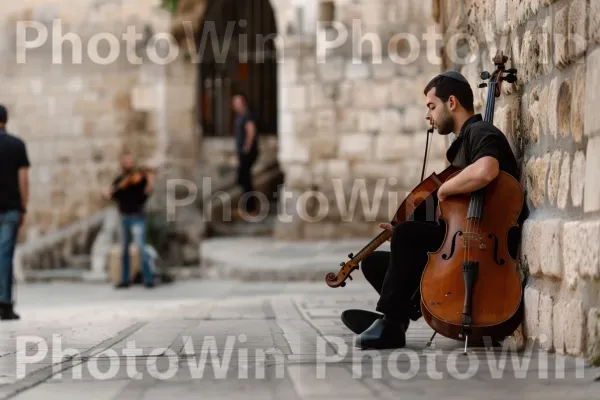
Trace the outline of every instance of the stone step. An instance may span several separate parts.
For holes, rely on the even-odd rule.
[[[373,238],[357,239],[347,239],[336,241],[312,241],[290,242],[275,240],[271,237],[217,237],[205,239],[200,246],[200,255],[202,266],[206,271],[206,278],[232,279],[246,281],[324,281],[326,275],[330,272],[339,273],[340,263],[348,261],[348,253],[356,254],[370,242]],[[363,279],[363,273],[357,270],[352,273],[352,279]],[[387,241],[376,250],[389,250],[389,243]]]
[[[32,270],[26,271],[26,282],[53,282],[58,281],[81,282],[85,281],[85,276],[89,271],[89,269],[85,269],[73,267],[68,268],[46,269]]]

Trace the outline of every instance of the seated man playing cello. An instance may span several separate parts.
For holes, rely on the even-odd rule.
[[[396,225],[380,224],[382,228],[392,232],[390,252],[376,251],[363,261],[361,268],[366,278],[380,295],[376,309],[379,313],[361,310],[347,310],[342,313],[342,320],[348,328],[359,335],[354,342],[357,347],[377,349],[405,347],[406,341],[405,333],[411,320],[417,320],[420,316],[420,280],[428,260],[428,252],[437,250],[445,238],[445,227],[437,221],[437,216],[431,210],[437,210],[438,203],[453,195],[470,193],[484,187],[498,176],[499,171],[504,171],[519,180],[517,162],[505,135],[492,124],[484,121],[480,114],[474,114],[473,93],[467,80],[457,71],[448,71],[433,78],[424,89],[427,109],[426,118],[441,135],[455,134],[456,138],[446,153],[447,160],[454,166],[463,169],[460,173],[442,184],[438,190],[435,206],[420,210],[424,204],[418,207],[413,219]],[[511,230],[510,253],[516,256],[520,235],[517,230]]]

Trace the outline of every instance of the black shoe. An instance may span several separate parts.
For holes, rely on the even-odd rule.
[[[4,303],[0,305],[0,320],[19,320],[20,316],[14,312],[13,305],[12,303]]]
[[[405,331],[405,325],[400,321],[395,320],[382,316],[373,322],[371,326],[357,337],[354,342],[355,346],[364,349],[381,349],[400,348],[405,347],[406,343]]]
[[[146,283],[144,284],[145,288],[154,288],[155,286],[153,282],[149,282],[151,283]]]
[[[124,283],[122,282],[120,283],[116,285],[115,284],[115,289],[128,288],[130,287],[129,283]]]
[[[383,315],[380,313],[365,310],[355,309],[350,309],[342,312],[341,319],[345,326],[351,330],[354,334],[360,334],[370,327],[372,323]]]

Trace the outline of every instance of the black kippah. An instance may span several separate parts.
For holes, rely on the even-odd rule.
[[[440,76],[442,76],[459,81],[468,85],[469,84],[465,77],[461,74],[458,72],[453,70],[449,70],[440,74]]]

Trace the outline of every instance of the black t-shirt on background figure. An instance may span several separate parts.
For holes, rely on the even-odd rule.
[[[113,193],[112,199],[116,201],[121,214],[130,215],[142,215],[144,210],[145,203],[149,196],[145,192],[145,188],[147,184],[147,180],[145,176],[141,181],[136,184],[131,184],[123,189],[119,189]],[[127,174],[123,173],[113,180],[113,187],[119,183]]]
[[[8,133],[4,129],[0,129],[0,212],[10,211],[12,210],[25,211],[23,207],[22,202],[19,185],[18,172],[21,167],[30,167],[26,146],[24,141]]]

